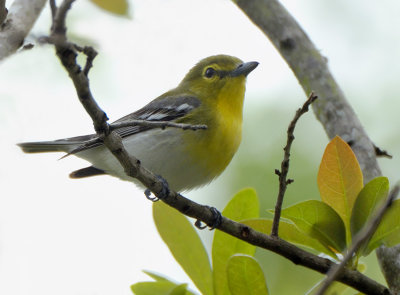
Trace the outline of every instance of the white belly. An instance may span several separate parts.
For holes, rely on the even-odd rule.
[[[207,175],[207,172],[198,165],[186,151],[180,135],[184,132],[202,132],[196,131],[170,128],[164,130],[158,129],[154,129],[128,137],[123,140],[124,145],[128,152],[135,157],[140,160],[142,165],[154,173],[163,177],[166,179],[171,189],[179,192],[209,183],[216,175]],[[127,176],[119,162],[117,160],[106,147],[102,146],[78,153],[75,155],[90,162],[97,168],[104,170],[109,174],[135,183],[140,185],[137,180]]]

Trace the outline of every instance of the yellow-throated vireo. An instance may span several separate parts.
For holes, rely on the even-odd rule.
[[[115,131],[122,137],[124,146],[129,153],[139,159],[144,167],[166,179],[170,188],[178,192],[188,190],[207,184],[219,175],[228,165],[238,148],[241,140],[243,103],[244,99],[246,76],[257,67],[258,62],[250,62],[244,63],[238,58],[225,55],[217,55],[203,59],[192,68],[177,87],[161,95],[139,110],[116,121],[121,122],[134,119],[153,121],[166,121],[196,125],[202,124],[208,127],[204,130],[185,130],[178,128],[160,128],[139,125],[119,128]],[[88,161],[93,165],[70,173],[71,178],[80,178],[104,174],[108,174],[137,183],[135,179],[127,176],[119,162],[103,144],[96,134],[51,141],[19,143],[22,150],[28,153],[53,152],[67,152]]]

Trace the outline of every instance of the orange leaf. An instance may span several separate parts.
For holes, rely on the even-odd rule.
[[[349,145],[338,136],[335,136],[327,146],[321,161],[317,181],[321,197],[321,199],[335,210],[343,220],[346,226],[347,231],[349,232],[350,226],[350,218],[353,206],[357,196],[363,186],[363,176],[358,162],[355,155]]]

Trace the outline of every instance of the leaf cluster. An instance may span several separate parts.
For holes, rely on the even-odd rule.
[[[352,242],[352,238],[358,233],[383,203],[389,194],[389,180],[385,177],[378,177],[363,186],[363,176],[357,159],[349,145],[337,135],[326,147],[319,169],[317,181],[322,201],[313,200],[301,202],[283,210],[282,215],[286,220],[281,221],[280,237],[287,240],[316,250],[337,259],[339,254],[344,252]],[[367,256],[373,250],[383,244],[390,247],[400,243],[400,226],[398,214],[396,214],[400,205],[400,199],[393,202],[374,235],[357,251],[353,267],[357,267],[357,261],[360,256]],[[271,223],[267,220],[258,220],[259,223]]]
[[[377,177],[364,186],[362,173],[358,162],[350,146],[337,135],[327,146],[321,161],[317,179],[321,200],[308,200],[283,209],[279,229],[279,238],[330,256],[333,260],[339,260],[352,242],[353,237],[362,230],[364,226],[386,199],[389,191],[389,183],[387,177]],[[212,247],[211,260],[198,234],[186,217],[162,202],[156,202],[153,207],[154,220],[160,235],[175,258],[202,294],[269,294],[262,269],[254,257],[256,247],[220,231],[215,231]],[[234,196],[222,213],[226,217],[251,227],[256,230],[268,234],[272,231],[273,218],[259,218],[259,201],[254,189],[245,189]],[[365,272],[365,265],[359,263],[359,258],[367,255],[382,244],[389,247],[400,243],[400,217],[396,213],[400,208],[400,200],[395,200],[387,212],[375,233],[357,252],[349,267]],[[186,284],[177,283],[163,276],[148,271],[146,272],[154,281],[136,283],[130,287],[136,295],[156,294],[194,294]],[[336,283],[331,286],[329,292],[343,292],[348,286]]]
[[[153,215],[155,223],[160,235],[169,248],[172,254],[202,294],[210,295],[217,294],[254,294],[267,295],[268,291],[263,272],[259,264],[254,258],[256,247],[220,231],[215,231],[212,246],[211,260],[197,232],[187,218],[177,211],[161,202],[156,202],[153,206]],[[224,216],[236,221],[240,221],[259,218],[259,203],[257,195],[253,189],[245,189],[235,195],[222,212]],[[133,292],[138,295],[155,294],[196,294],[188,289],[187,284],[176,283],[169,279],[151,272],[146,272],[154,281],[136,283],[131,286]]]

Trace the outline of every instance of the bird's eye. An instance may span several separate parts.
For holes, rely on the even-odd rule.
[[[212,68],[212,67],[208,67],[210,68],[207,68],[204,74],[206,78],[210,78],[214,76],[216,73],[215,69]]]

